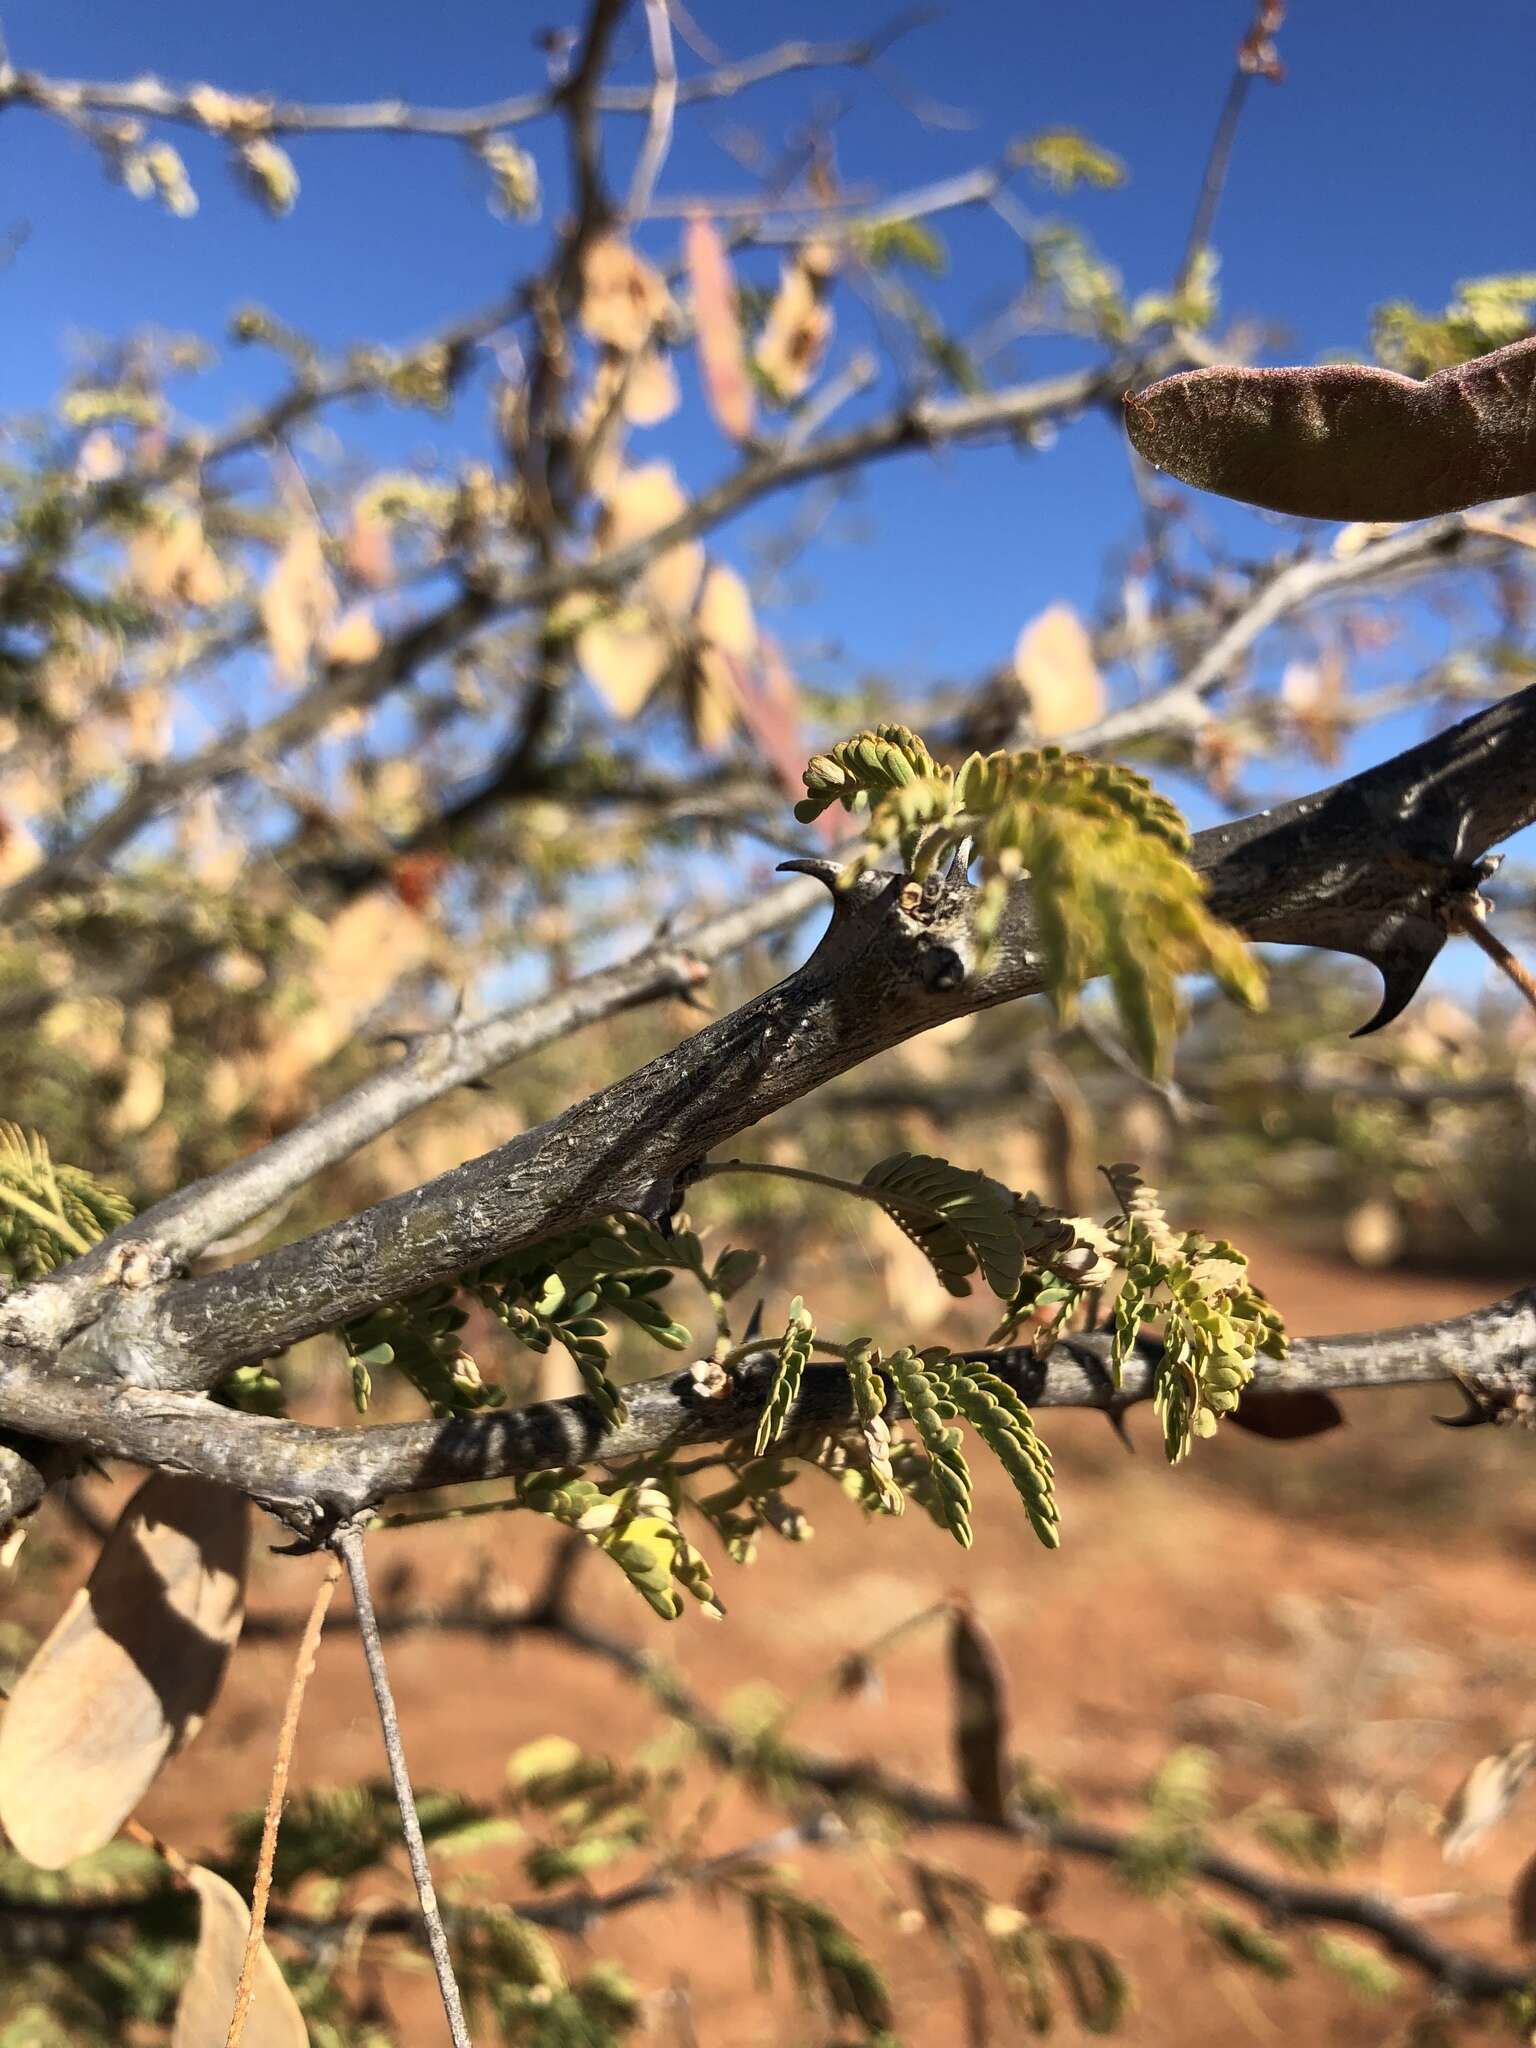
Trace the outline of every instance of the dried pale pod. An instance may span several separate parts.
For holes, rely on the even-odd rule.
[[[247,1903],[226,1880],[201,1865],[189,1867],[185,1877],[200,1900],[199,1934],[189,1975],[178,2002],[170,2048],[222,2048],[232,2012],[251,1924]],[[294,1996],[265,1943],[259,1951],[253,1997],[245,2021],[241,2048],[308,2048],[309,2033]]]
[[[1536,490],[1536,336],[1417,380],[1365,364],[1267,369],[1219,367],[1179,373],[1125,398],[1126,431],[1141,456],[1183,482],[1266,509],[1308,517],[1367,522],[1418,519]]]
[[[22,1673],[0,1723],[0,1823],[19,1854],[42,1868],[55,1869],[106,1844],[138,1804],[166,1760],[194,1738],[220,1687],[241,1624],[249,1536],[247,1503],[238,1495],[200,1479],[168,1473],[154,1476],[139,1489],[108,1536],[88,1582],[77,1594]]]
[[[728,253],[716,225],[701,215],[690,219],[684,236],[684,253],[691,286],[700,374],[706,400],[721,430],[732,440],[743,441],[751,434],[755,419],[755,400],[737,308],[736,287]]]

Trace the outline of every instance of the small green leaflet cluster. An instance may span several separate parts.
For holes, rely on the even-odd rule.
[[[897,1515],[904,1511],[906,1497],[897,1478],[893,1462],[891,1433],[883,1413],[888,1393],[879,1369],[882,1355],[871,1340],[861,1340],[848,1347],[845,1357],[856,1419],[862,1432],[865,1463],[862,1476],[866,1501],[871,1511]]]
[[[134,1213],[127,1199],[82,1169],[54,1162],[42,1137],[8,1122],[0,1122],[0,1274],[22,1283],[39,1279],[99,1240]]]
[[[584,1751],[569,1737],[549,1734],[522,1746],[508,1759],[507,1776],[515,1807],[546,1836],[525,1854],[522,1865],[530,1882],[542,1891],[567,1883],[589,1881],[593,1874],[653,1839],[657,1796],[677,1789],[678,1770],[654,1773],[642,1768],[625,1768],[605,1754]]]
[[[1147,1816],[1144,1825],[1127,1839],[1120,1858],[1120,1873],[1126,1884],[1148,1896],[1158,1897],[1178,1887],[1188,1877],[1192,1863],[1201,1850],[1214,1809],[1214,1759],[1209,1751],[1191,1744],[1171,1754],[1146,1787],[1144,1795]]]
[[[864,1437],[867,1466],[862,1496],[873,1511],[900,1513],[904,1498],[893,1467],[889,1429],[884,1420],[887,1379],[895,1391],[927,1460],[926,1473],[937,1518],[964,1548],[972,1542],[972,1484],[957,1421],[964,1421],[998,1458],[1020,1496],[1039,1539],[1053,1549],[1060,1542],[1050,1454],[1035,1434],[1027,1407],[1008,1384],[975,1362],[956,1359],[940,1348],[919,1353],[906,1346],[884,1357],[870,1339],[860,1339],[845,1350],[857,1419]],[[759,1457],[776,1438],[792,1405],[815,1332],[798,1297],[793,1305],[753,1449]]]
[[[530,1350],[542,1355],[557,1343],[566,1349],[608,1426],[624,1420],[624,1401],[610,1374],[609,1337],[612,1317],[622,1317],[666,1349],[684,1350],[692,1341],[688,1328],[676,1320],[660,1296],[677,1270],[696,1277],[721,1323],[726,1302],[758,1269],[760,1254],[729,1248],[710,1264],[692,1231],[665,1238],[637,1216],[618,1216],[535,1244],[463,1277],[457,1289],[446,1285],[371,1312],[342,1331],[352,1364],[354,1398],[362,1411],[371,1399],[373,1369],[394,1364],[416,1387],[437,1417],[467,1413],[503,1403],[504,1391],[486,1382],[459,1338],[467,1317],[455,1298],[462,1293],[480,1301]]]
[[[1162,1352],[1157,1368],[1154,1401],[1170,1463],[1188,1454],[1195,1436],[1212,1436],[1221,1417],[1232,1412],[1253,1375],[1255,1356],[1284,1357],[1286,1339],[1280,1318],[1251,1284],[1244,1256],[1229,1244],[1170,1229],[1156,1196],[1131,1165],[1116,1165],[1105,1171],[1124,1213],[1113,1228],[1125,1277],[1114,1306],[1111,1361],[1117,1380],[1147,1318],[1162,1320]]]
[[[359,1412],[366,1412],[372,1397],[372,1373],[377,1367],[394,1366],[428,1403],[434,1418],[462,1415],[502,1404],[505,1391],[484,1381],[473,1358],[464,1349],[459,1336],[468,1316],[456,1303],[454,1288],[444,1284],[401,1302],[383,1305],[343,1327],[342,1335],[349,1357],[354,1402]]]
[[[625,1405],[609,1374],[608,1323],[603,1313],[622,1314],[663,1347],[680,1351],[692,1341],[688,1329],[675,1321],[656,1296],[668,1285],[678,1250],[639,1218],[627,1218],[546,1241],[487,1266],[464,1283],[529,1349],[542,1354],[558,1341],[569,1354],[608,1426],[624,1421]]]
[[[1391,301],[1379,307],[1372,318],[1372,348],[1383,366],[1420,378],[1523,339],[1536,330],[1536,273],[1513,273],[1458,282],[1454,298],[1441,315],[1425,314],[1407,301]]]
[[[1088,2033],[1103,2035],[1116,2031],[1131,2009],[1132,1989],[1124,1970],[1106,1948],[1090,1938],[1059,1932],[1010,1905],[990,1902],[981,1914],[981,1924],[997,1967],[1010,2012],[1020,2026],[1039,2036],[1053,2031],[1057,1990],[1063,1991],[1080,2026]]]
[[[1048,749],[970,756],[957,771],[935,761],[921,739],[902,724],[883,724],[853,736],[812,759],[804,772],[808,796],[795,806],[797,819],[810,824],[835,804],[863,818],[866,845],[845,872],[850,879],[895,851],[912,877],[921,879],[963,846],[980,868],[973,926],[984,966],[1013,881],[1028,878],[1048,984],[1059,1010],[1067,1015],[1088,979],[1108,976],[1126,1034],[1146,1067],[1161,1071],[1179,1022],[1178,977],[1209,972],[1229,995],[1255,1008],[1264,1002],[1263,972],[1239,935],[1209,913],[1202,882],[1189,864],[1190,836],[1179,811],[1134,770]]]
[[[858,2039],[894,2048],[893,2013],[888,1988],[873,1960],[861,1949],[848,1929],[823,1905],[796,1890],[788,1873],[762,1866],[735,1869],[723,1883],[746,1907],[753,1949],[756,1980],[761,1989],[770,1985],[775,1950],[786,1959],[798,1995],[808,2007],[824,2010],[833,2020],[846,2021],[860,2029]]]
[[[799,1389],[814,1337],[814,1323],[806,1311],[801,1297],[797,1296],[790,1305],[786,1330],[779,1346],[775,1369],[763,1410],[759,1418],[753,1449],[755,1457],[761,1457],[782,1432]]]
[[[1033,1194],[1018,1194],[983,1173],[960,1168],[936,1156],[898,1153],[870,1168],[859,1185],[924,1253],[947,1292],[960,1297],[970,1294],[970,1276],[978,1270],[995,1295],[1007,1300],[1017,1291],[1026,1268],[1060,1273],[1080,1286],[1097,1284],[1108,1275],[1108,1240],[1092,1226],[1045,1208]]]
[[[1060,1533],[1052,1464],[1048,1450],[1035,1433],[1028,1407],[1007,1383],[976,1362],[956,1359],[938,1349],[917,1353],[904,1347],[884,1362],[929,1459],[931,1476],[946,1527],[963,1547],[971,1545],[971,1480],[955,1419],[963,1420],[996,1456],[1021,1499],[1037,1537],[1047,1548],[1059,1547]]]
[[[530,1474],[518,1482],[515,1504],[546,1515],[583,1534],[616,1563],[640,1595],[662,1619],[677,1620],[683,1609],[683,1593],[692,1596],[706,1613],[718,1618],[723,1612],[714,1592],[707,1562],[683,1534],[677,1519],[680,1501],[676,1488],[663,1477],[597,1483],[570,1469]]]

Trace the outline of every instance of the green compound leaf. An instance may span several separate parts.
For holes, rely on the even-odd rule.
[[[945,1289],[956,1297],[970,1294],[969,1277],[979,1267],[988,1284],[1000,1298],[1007,1299],[1018,1286],[1025,1246],[1015,1214],[1016,1202],[1012,1191],[983,1173],[959,1168],[935,1156],[898,1153],[869,1168],[860,1184],[928,1258]]]
[[[24,1283],[40,1278],[88,1248],[134,1213],[127,1199],[82,1169],[53,1162],[44,1138],[13,1123],[0,1122],[0,1273]]]
[[[798,1392],[809,1357],[814,1334],[814,1322],[804,1308],[803,1300],[797,1296],[790,1305],[787,1328],[780,1343],[775,1370],[754,1438],[754,1456],[761,1457],[781,1433]]]
[[[908,1346],[891,1354],[882,1364],[900,1396],[913,1430],[926,1453],[938,1511],[948,1532],[965,1548],[972,1543],[970,1472],[961,1447],[961,1432],[951,1424],[957,1410],[949,1394],[947,1374],[929,1363]]]
[[[892,1468],[891,1433],[883,1415],[888,1389],[879,1369],[882,1355],[870,1339],[860,1339],[849,1346],[845,1356],[856,1418],[862,1431],[868,1469],[860,1477],[868,1482],[861,1492],[867,1506],[876,1511],[895,1515],[905,1511],[905,1496]]]
[[[694,1598],[708,1615],[722,1615],[706,1562],[677,1525],[677,1498],[664,1482],[650,1478],[631,1483],[616,1481],[601,1485],[570,1469],[530,1474],[517,1483],[517,1504],[548,1516],[584,1534],[619,1566],[636,1590],[662,1619],[675,1620],[683,1612],[683,1592]]]
[[[1146,1320],[1156,1315],[1163,1323],[1162,1352],[1157,1368],[1154,1402],[1170,1464],[1187,1456],[1195,1438],[1213,1435],[1221,1417],[1234,1412],[1260,1353],[1279,1359],[1285,1352],[1282,1321],[1250,1281],[1245,1257],[1228,1243],[1170,1229],[1157,1198],[1133,1165],[1119,1164],[1105,1171],[1124,1213],[1110,1234],[1118,1238],[1126,1278],[1114,1309],[1111,1366],[1117,1380]]]
[[[1029,1409],[1011,1386],[988,1370],[974,1363],[948,1360],[945,1384],[948,1398],[959,1415],[995,1454],[1018,1494],[1040,1542],[1052,1550],[1060,1545],[1060,1523],[1054,1493],[1054,1472],[1049,1450],[1036,1435]]]
[[[847,2020],[861,2028],[860,2038],[871,2043],[889,2043],[893,2015],[888,1988],[876,1966],[849,1931],[826,1907],[799,1894],[786,1873],[760,1869],[726,1881],[745,1903],[754,1957],[754,1974],[760,1987],[770,1984],[775,1949],[785,1958],[797,1994],[808,2007],[826,2009],[836,2020]]]
[[[476,1361],[465,1351],[459,1337],[467,1316],[455,1303],[453,1288],[443,1285],[398,1303],[386,1304],[345,1325],[340,1333],[349,1355],[354,1403],[365,1410],[372,1393],[372,1370],[390,1364],[401,1372],[425,1399],[436,1417],[472,1413],[504,1402],[504,1390],[482,1380]]]
[[[796,807],[797,818],[810,823],[835,804],[863,819],[865,847],[845,872],[850,879],[894,850],[913,876],[924,876],[963,845],[980,873],[974,925],[983,967],[1013,881],[1028,877],[1045,973],[1059,1010],[1069,1016],[1081,987],[1096,974],[1108,976],[1125,1030],[1144,1065],[1160,1072],[1179,1020],[1178,977],[1209,972],[1229,995],[1256,1008],[1264,1003],[1263,973],[1244,941],[1207,908],[1204,885],[1190,865],[1191,838],[1180,812],[1142,776],[1122,766],[1065,753],[1059,748],[971,756],[957,772],[934,761],[920,737],[894,723],[863,731],[810,761],[804,775],[809,796]]]

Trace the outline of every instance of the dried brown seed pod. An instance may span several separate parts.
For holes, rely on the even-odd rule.
[[[1126,432],[1142,457],[1185,483],[1274,511],[1326,519],[1406,521],[1536,490],[1536,336],[1438,372],[1423,381],[1364,365],[1263,369],[1220,367],[1175,374],[1125,399]]]

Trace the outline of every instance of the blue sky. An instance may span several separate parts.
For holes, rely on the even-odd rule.
[[[1416,0],[1297,1],[1280,37],[1287,81],[1252,88],[1219,225],[1224,310],[1286,329],[1283,355],[1364,350],[1372,306],[1397,295],[1438,308],[1463,276],[1536,267],[1530,204],[1536,185],[1536,10],[1528,0],[1473,0],[1455,9]],[[218,337],[236,305],[255,299],[327,344],[418,336],[456,312],[493,300],[541,247],[558,204],[558,139],[548,126],[521,131],[553,185],[543,223],[529,229],[494,218],[468,153],[447,144],[382,137],[297,139],[291,146],[304,188],[292,218],[273,223],[233,190],[213,142],[176,134],[203,202],[196,219],[179,221],[105,183],[92,152],[53,123],[21,109],[0,119],[0,235],[25,222],[28,236],[1,277],[0,408],[46,404],[79,333],[115,334],[147,321]],[[1251,0],[1081,0],[1074,6],[960,0],[901,40],[888,61],[901,90],[967,110],[974,124],[962,131],[920,125],[895,94],[847,73],[795,78],[684,116],[660,187],[665,197],[748,189],[722,141],[743,124],[773,147],[811,110],[835,111],[843,181],[900,190],[996,157],[1010,137],[1070,124],[1126,159],[1129,186],[1060,203],[1023,187],[1032,212],[1063,211],[1090,231],[1134,291],[1166,284],[1180,254],[1201,166]],[[1060,596],[1089,608],[1100,594],[1105,547],[1134,537],[1136,511],[1117,430],[1097,418],[1072,428],[1049,459],[1024,460],[1008,449],[901,458],[871,473],[857,509],[864,542],[836,541],[817,555],[801,605],[774,623],[789,644],[847,649],[823,675],[966,678],[1003,660],[1022,621]],[[314,100],[392,95],[456,105],[538,86],[545,64],[533,38],[559,11],[469,0],[432,9],[395,0],[162,0],[136,10],[99,0],[11,0],[3,15],[14,63],[66,76],[125,79],[141,71]],[[859,37],[891,19],[889,0],[758,8],[695,0],[693,18],[732,57],[790,37]],[[948,222],[954,273],[938,296],[961,324],[983,317],[1023,281],[1024,249],[984,211]],[[484,448],[482,418],[472,411],[440,431],[419,417],[375,413],[347,430],[392,458],[437,441]],[[231,350],[187,401],[211,416],[270,387],[272,368]],[[696,413],[659,443],[692,483],[721,473],[728,453]],[[719,550],[744,562],[749,538],[783,514],[780,506],[724,533]],[[621,37],[625,77],[648,76],[637,9]],[[1275,534],[1235,513],[1244,543],[1267,552]],[[1022,359],[1025,374],[1059,367],[1060,353],[1041,345]],[[676,253],[675,224],[647,239],[657,257]],[[640,128],[629,122],[615,160],[621,179]],[[1423,652],[1441,629],[1422,619]]]

